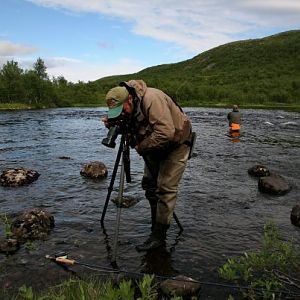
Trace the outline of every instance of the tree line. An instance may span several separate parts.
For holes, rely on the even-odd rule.
[[[97,103],[99,96],[97,92],[97,86],[92,82],[85,83],[80,81],[77,83],[68,82],[63,76],[54,77],[50,79],[47,73],[47,68],[44,61],[39,57],[34,64],[32,69],[22,69],[19,65],[17,61],[12,60],[3,65],[0,70],[0,103],[19,103],[27,105],[29,107],[39,108],[44,107],[61,107],[81,105],[91,105]]]

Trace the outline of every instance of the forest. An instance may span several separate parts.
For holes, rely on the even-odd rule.
[[[77,83],[69,82],[62,76],[49,78],[46,65],[42,58],[37,58],[31,69],[22,69],[17,61],[7,61],[0,69],[0,109],[66,107],[86,107],[105,106],[104,96],[108,90],[122,81],[133,79],[143,79],[150,86],[161,89],[172,97],[183,106],[196,106],[224,107],[236,103],[243,107],[283,108],[300,111],[300,30],[294,30],[259,39],[238,41],[219,46],[196,56],[188,60],[177,63],[154,66],[133,74],[106,77],[93,81],[86,82],[78,81]]]

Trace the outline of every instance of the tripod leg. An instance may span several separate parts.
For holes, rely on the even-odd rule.
[[[183,228],[176,214],[174,213],[176,212],[173,212],[173,216],[180,230],[180,234],[183,230]]]
[[[118,237],[120,224],[121,210],[121,204],[123,195],[124,185],[124,176],[125,172],[124,167],[124,162],[122,158],[121,172],[120,175],[120,183],[118,195],[118,204],[116,220],[116,225],[115,229],[114,242],[113,253],[112,262],[115,263],[116,261],[117,249]]]
[[[122,134],[122,136],[120,144],[118,151],[116,160],[113,171],[109,187],[108,186],[108,191],[104,207],[101,218],[101,224],[103,228],[104,220],[105,216],[111,193],[112,192],[114,183],[118,168],[122,152],[123,152],[123,146],[125,138]]]

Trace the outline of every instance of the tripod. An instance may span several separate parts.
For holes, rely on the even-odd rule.
[[[128,138],[127,134],[123,133],[121,137],[121,140],[117,155],[117,156],[113,171],[112,176],[108,190],[108,192],[105,203],[101,218],[101,223],[102,229],[104,226],[104,220],[110,197],[112,190],[113,192],[113,187],[118,168],[120,161],[121,160],[121,166],[120,179],[118,195],[117,200],[117,208],[116,225],[115,230],[112,262],[115,266],[116,259],[117,245],[119,229],[120,225],[121,209],[121,203],[123,195],[124,185],[124,176],[126,173],[126,180],[129,184],[131,182],[130,167],[129,149]],[[122,161],[121,159],[122,155]]]

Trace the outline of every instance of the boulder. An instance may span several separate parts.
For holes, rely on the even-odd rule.
[[[299,204],[295,205],[292,209],[290,219],[291,217],[291,223],[296,226],[300,227],[300,205]]]
[[[40,175],[37,171],[32,170],[24,168],[13,168],[15,169],[10,169],[3,171],[0,177],[0,184],[3,186],[8,186],[12,187],[26,185],[24,184],[29,184],[37,180]]]
[[[270,172],[265,166],[261,165],[256,165],[248,169],[248,174],[255,177],[262,177],[269,176],[270,174]]]
[[[87,177],[96,179],[100,179],[106,177],[108,173],[108,171],[104,163],[97,161],[93,162],[91,162],[87,164],[85,164],[80,172],[81,175]]]
[[[11,226],[12,236],[17,239],[21,241],[39,239],[45,239],[46,237],[54,226],[54,217],[48,213],[48,212],[38,208],[34,208],[24,213],[16,218],[13,222]]]
[[[283,177],[277,174],[273,173],[272,173],[268,176],[264,177],[260,177],[258,183],[258,187],[259,191],[275,195],[283,195],[290,191],[291,187]]]
[[[183,297],[194,296],[198,294],[201,287],[200,283],[196,281],[191,278],[181,275],[180,275],[178,276],[177,276],[173,279],[168,279],[164,281],[160,284],[160,288],[164,294],[170,297],[170,296],[174,295]]]

